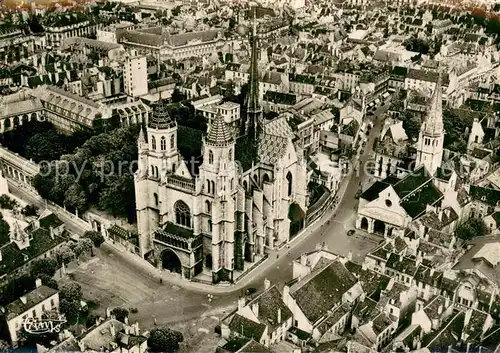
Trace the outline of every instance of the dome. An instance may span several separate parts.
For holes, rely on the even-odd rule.
[[[176,127],[176,123],[170,116],[168,112],[167,106],[161,101],[154,105],[152,113],[150,115],[148,122],[148,127],[156,129],[168,129]]]

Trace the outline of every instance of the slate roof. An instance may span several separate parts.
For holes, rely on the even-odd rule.
[[[235,314],[228,326],[231,331],[240,335],[248,338],[252,338],[258,341],[261,339],[266,329],[266,325],[252,321],[238,314]]]
[[[486,203],[492,206],[500,205],[500,190],[493,189],[491,188],[487,188],[479,186],[472,185],[470,186],[469,195],[474,199]]]
[[[0,100],[0,116],[3,117],[18,116],[16,115],[30,114],[33,112],[39,111],[43,109],[41,102],[37,99],[29,99],[25,100],[13,102],[10,102],[2,104]]]
[[[360,197],[368,201],[372,201],[378,198],[380,192],[386,189],[388,186],[393,185],[399,181],[399,179],[393,176],[390,176],[381,181],[377,181],[368,188],[368,189],[364,191]]]
[[[440,330],[432,332],[424,337],[422,341],[422,347],[426,347],[432,351],[447,351],[449,346],[453,346],[456,345],[460,338],[464,325],[465,314],[463,312],[459,312],[452,316],[447,322],[442,325],[443,328]]]
[[[340,261],[335,261],[315,274],[307,280],[305,279],[296,284],[298,288],[292,288],[291,295],[295,300],[297,304],[309,321],[313,323],[325,315],[342,301],[342,296],[359,281],[350,273],[344,265]]]
[[[452,175],[452,171],[448,169],[440,167],[436,168],[435,177],[444,181],[449,181]]]
[[[381,333],[391,325],[393,324],[393,322],[386,313],[380,313],[373,321],[373,330],[377,336]]]
[[[443,273],[439,271],[434,270],[433,272],[430,267],[420,264],[422,265],[419,265],[415,274],[415,280],[431,286],[439,288],[443,275]]]
[[[464,328],[464,332],[469,335],[467,339],[470,342],[475,341],[479,341],[483,330],[484,325],[488,316],[488,313],[476,309],[472,309],[472,313],[469,321]]]
[[[26,305],[19,298],[6,306],[7,315],[12,318],[21,314],[29,310],[37,304],[58,293],[58,290],[42,285],[31,292],[25,294],[24,296],[26,299]]]
[[[435,297],[430,300],[429,301],[423,309],[424,313],[425,312],[429,319],[433,320],[437,320],[441,317],[442,313],[440,314],[438,313],[438,309],[440,306],[443,312],[447,309],[446,304],[446,298],[440,295],[436,295]],[[452,305],[452,303],[448,302],[448,305]]]
[[[251,307],[254,303],[258,303],[258,318],[260,322],[266,324],[268,327],[270,332],[274,331],[286,321],[292,317],[292,313],[283,301],[281,294],[276,286],[273,286],[264,292],[247,305]],[[281,310],[281,322],[278,322],[278,311]]]
[[[344,316],[348,313],[350,312],[350,308],[348,304],[344,303],[335,309],[330,313],[328,315],[317,327],[318,331],[322,334],[324,334],[334,325]]]
[[[391,254],[388,260],[387,259],[386,267],[394,270],[399,272],[413,277],[417,270],[417,265],[415,260],[406,256],[400,256],[395,254]]]

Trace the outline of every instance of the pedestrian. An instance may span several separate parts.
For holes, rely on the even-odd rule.
[[[157,326],[157,321],[155,317],[154,320],[154,325]]]

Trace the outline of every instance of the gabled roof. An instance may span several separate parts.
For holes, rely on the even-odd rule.
[[[493,189],[491,188],[487,188],[479,186],[471,185],[469,191],[469,195],[474,199],[488,204],[492,206],[499,205],[500,197],[500,190]]]
[[[372,201],[378,198],[379,195],[381,191],[385,190],[388,186],[393,185],[399,181],[399,179],[394,176],[390,176],[381,181],[377,181],[373,184],[366,190],[364,191],[360,197],[368,201]]]
[[[334,261],[328,266],[318,272],[308,279],[297,283],[297,288],[291,288],[291,295],[295,300],[301,310],[311,323],[314,323],[329,312],[328,311],[335,307],[342,302],[342,296],[359,281],[347,269],[340,261]]]
[[[258,318],[260,322],[266,325],[270,328],[269,332],[273,331],[280,326],[286,321],[292,317],[292,313],[283,301],[281,294],[276,286],[273,286],[250,302],[248,305],[251,308],[253,304],[258,304]],[[281,321],[278,321],[278,311],[280,311]]]
[[[26,305],[20,298],[11,303],[6,306],[7,316],[17,316],[29,310],[36,305],[41,302],[58,293],[58,291],[45,285],[41,285],[41,286],[23,296],[26,298]]]
[[[238,334],[244,337],[251,338],[260,341],[266,329],[266,325],[253,321],[242,316],[238,314],[235,314],[228,326],[231,331]]]

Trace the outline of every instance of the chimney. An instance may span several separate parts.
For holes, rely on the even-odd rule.
[[[323,242],[321,246],[322,251],[323,250],[328,251],[328,246],[327,242]]]
[[[106,318],[110,318],[111,316],[111,310],[108,306],[108,308],[106,308]]]
[[[252,310],[252,311],[256,317],[259,317],[259,304],[257,303],[253,303],[251,308]]]
[[[111,323],[110,328],[110,333],[113,338],[116,336],[116,329],[114,323]]]
[[[83,341],[78,341],[78,345],[81,352],[85,352],[85,345]]]
[[[128,316],[125,316],[124,321],[125,324],[128,325],[129,325],[129,321]]]
[[[241,311],[245,306],[246,302],[245,297],[244,298],[243,296],[238,299],[238,311]]]
[[[126,325],[124,327],[125,334],[128,335],[130,334],[130,327]]]
[[[402,252],[399,256],[399,261],[402,262],[403,260],[403,256]]]
[[[440,304],[438,308],[438,315],[441,315],[443,311],[443,304]]]
[[[285,284],[283,288],[283,292],[282,297],[283,302],[287,305],[288,301],[289,294],[290,288],[289,286]]]
[[[349,251],[348,256],[347,254],[347,259],[350,261],[352,261],[352,254],[353,256],[352,251]]]
[[[139,324],[137,321],[133,326],[134,330],[134,335],[138,336],[140,335]]]
[[[431,277],[434,276],[435,270],[435,269],[431,267],[430,269],[430,273],[429,273]]]
[[[445,214],[447,218],[449,218],[451,213],[449,206],[448,209],[447,207],[444,211],[444,215]]]
[[[386,252],[386,259],[388,260],[391,254],[391,252]]]
[[[271,284],[269,280],[266,277],[264,280],[264,290],[268,290],[269,289]]]
[[[42,280],[39,278],[38,277],[35,281],[35,287],[38,288],[42,285]]]
[[[281,315],[281,308],[278,308],[277,317],[277,323],[280,324],[281,324],[281,318],[282,320]]]
[[[22,296],[19,298],[23,304],[27,304],[27,298],[24,296]]]
[[[447,297],[445,297],[445,309],[449,308],[450,304],[450,299]]]
[[[304,266],[306,266],[307,262],[307,257],[304,253],[302,256],[301,254],[300,260],[300,264]]]
[[[438,210],[438,217],[441,222],[443,218],[443,211],[440,207]]]

